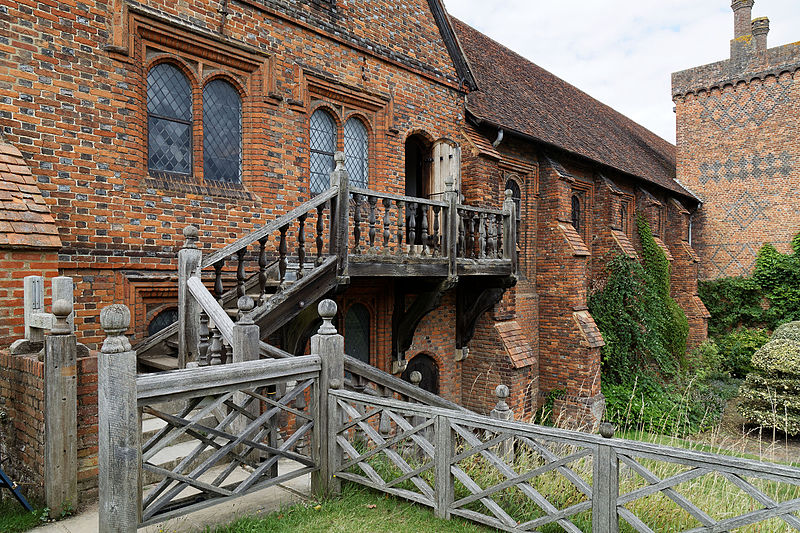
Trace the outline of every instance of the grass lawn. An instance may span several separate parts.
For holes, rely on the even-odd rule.
[[[4,494],[3,499],[0,503],[0,532],[7,533],[19,533],[25,531],[42,524],[42,511],[27,512],[12,496]]]
[[[296,505],[268,515],[243,518],[229,525],[205,530],[209,533],[275,533],[318,532],[421,533],[425,532],[450,533],[477,533],[497,531],[455,518],[449,521],[436,519],[431,509],[372,491],[354,484],[344,483],[342,497],[337,499]]]

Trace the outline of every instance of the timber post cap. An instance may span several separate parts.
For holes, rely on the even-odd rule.
[[[55,322],[51,330],[51,334],[60,335],[67,335],[73,332],[67,321],[68,317],[73,310],[73,305],[71,301],[64,299],[57,299],[52,306],[52,312],[55,317]]]
[[[336,315],[338,308],[336,302],[330,299],[324,299],[318,305],[318,312],[323,321],[322,325],[317,333],[325,335],[332,335],[337,333],[336,328],[332,325],[332,320]]]
[[[505,189],[504,193],[506,201],[511,200],[513,201],[513,191],[510,189]]]
[[[100,315],[100,324],[107,336],[102,347],[102,352],[109,354],[126,352],[131,350],[131,346],[127,338],[124,334],[129,328],[131,320],[131,314],[129,308],[123,304],[113,304],[102,308]]]
[[[416,386],[420,386],[419,385],[422,380],[422,374],[418,371],[412,371],[410,374],[410,382]]]
[[[248,313],[253,310],[255,306],[255,302],[250,296],[245,294],[237,300],[237,306],[239,313],[240,318],[238,323],[242,325],[251,325],[254,323],[252,319]]]
[[[192,225],[188,225],[183,228],[183,235],[185,239],[184,248],[197,248],[196,243],[199,238],[199,230],[196,226]]]
[[[345,155],[343,151],[337,151],[334,156],[334,160],[336,165],[335,167],[335,171],[345,170]]]
[[[615,432],[615,426],[610,422],[602,422],[599,427],[599,431],[600,435],[604,438],[609,439],[613,437]]]
[[[505,400],[509,396],[510,392],[508,386],[504,385],[505,384],[501,384],[496,387],[495,392],[496,397],[501,400]]]

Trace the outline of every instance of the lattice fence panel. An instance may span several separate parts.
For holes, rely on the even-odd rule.
[[[499,429],[494,430],[450,420],[455,434],[455,454],[452,459],[452,473],[455,479],[455,500],[450,509],[450,513],[506,530],[521,531],[540,531],[543,526],[549,531],[581,532],[591,530],[593,449],[585,447],[514,434]]]
[[[310,442],[314,424],[309,398],[313,397],[314,379],[293,383],[244,389],[188,399],[173,415],[174,403],[142,405],[142,413],[162,420],[166,424],[142,445],[143,471],[160,480],[143,490],[143,523],[149,523],[185,513],[220,501],[274,485],[316,470]],[[191,450],[173,466],[164,460],[172,445],[178,443]],[[290,472],[278,473],[279,459],[290,459],[295,466]]]
[[[344,399],[336,397],[337,412],[342,419],[337,420],[336,442],[344,457],[336,473],[337,477],[358,483],[432,507],[435,501],[434,464],[434,446],[432,442],[434,417],[422,414],[409,415],[398,410]]]
[[[622,524],[630,526],[629,530],[647,533],[668,530],[697,533],[723,531],[774,533],[800,531],[800,486],[772,479],[769,475],[742,469],[719,468],[712,464],[682,464],[676,460],[669,461],[620,453],[618,513]]]

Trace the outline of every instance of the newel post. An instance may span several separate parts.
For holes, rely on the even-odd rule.
[[[185,368],[187,363],[199,360],[200,326],[200,305],[189,291],[187,284],[189,278],[199,270],[202,258],[202,252],[197,246],[199,231],[196,226],[189,225],[183,228],[183,234],[185,238],[185,244],[178,253],[178,351],[178,368]]]
[[[59,517],[63,512],[76,509],[78,503],[77,474],[77,340],[67,319],[73,311],[72,300],[60,299],[54,302],[52,309],[55,319],[50,335],[45,337],[44,377],[45,383],[45,463],[44,467],[46,504],[50,511],[50,517]]]
[[[335,211],[332,215],[331,242],[331,251],[339,257],[339,276],[348,276],[348,270],[349,211],[349,175],[345,167],[345,156],[343,152],[336,152],[334,158],[336,166],[330,177],[331,186],[339,186],[335,204]]]
[[[121,304],[114,304],[102,309],[100,316],[101,327],[107,333],[98,360],[98,395],[99,533],[136,533],[141,513],[140,485],[141,457],[141,425],[137,403],[136,380],[136,356],[125,334],[130,324],[131,316],[128,308]]]
[[[619,521],[617,511],[617,502],[619,495],[619,461],[615,448],[601,441],[598,446],[593,462],[592,519],[592,532],[597,533],[619,533]],[[614,427],[611,423],[605,422],[600,425],[600,433],[609,443],[614,434]]]
[[[504,259],[510,259],[512,263],[512,271],[516,272],[517,268],[516,239],[516,205],[512,197],[513,193],[510,189],[505,189],[505,197],[503,205],[504,222],[503,231],[503,255]]]
[[[447,210],[445,237],[446,243],[446,252],[449,259],[449,275],[453,276],[457,275],[458,224],[458,215],[457,208],[459,201],[459,194],[455,187],[454,179],[451,173],[445,177],[445,186],[446,188],[444,198],[448,205]]]
[[[508,405],[506,401],[510,393],[509,389],[506,385],[500,384],[495,388],[495,394],[498,400],[496,406],[490,411],[490,417],[496,420],[509,421],[514,421],[514,414]],[[506,462],[514,462],[514,441],[513,437],[509,437],[501,443],[499,445],[498,453],[503,457]]]
[[[434,424],[434,459],[436,498],[434,508],[435,517],[443,519],[450,519],[451,515],[450,509],[454,500],[454,477],[452,473],[451,464],[454,453],[454,445],[453,432],[448,416],[437,413]]]
[[[338,334],[332,323],[337,311],[337,305],[333,300],[325,299],[318,306],[318,311],[323,323],[318,332],[311,340],[311,353],[321,357],[321,369],[319,383],[317,390],[316,418],[318,449],[317,459],[321,468],[312,474],[312,491],[318,497],[341,493],[341,482],[333,476],[341,463],[341,454],[335,442],[338,428],[337,416],[338,412],[334,399],[329,397],[328,391],[332,389],[341,389],[344,385],[344,338]]]

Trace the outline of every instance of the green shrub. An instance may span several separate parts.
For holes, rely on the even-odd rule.
[[[770,341],[755,352],[752,359],[753,373],[749,374],[741,390],[742,401],[740,407],[741,414],[750,421],[757,424],[778,429],[792,435],[800,435],[800,369],[800,343],[787,338],[778,338]],[[780,331],[784,333],[792,331],[794,327],[787,327]]]
[[[702,380],[709,379],[726,379],[731,376],[723,367],[722,355],[719,348],[713,339],[708,339],[692,351],[689,359],[691,363],[690,370],[694,372],[697,377]]]
[[[744,328],[719,336],[715,340],[720,356],[721,370],[728,373],[733,377],[743,379],[753,370],[751,362],[754,353],[771,339],[767,330],[761,329],[748,329]]]
[[[709,335],[714,336],[726,333],[741,327],[749,327],[763,325],[766,319],[764,305],[765,299],[760,287],[753,279],[744,277],[731,277],[708,281],[698,282],[698,294],[711,315],[708,325]]]
[[[800,343],[800,321],[792,321],[778,326],[773,333],[772,337],[774,340],[781,339],[793,340]]]

